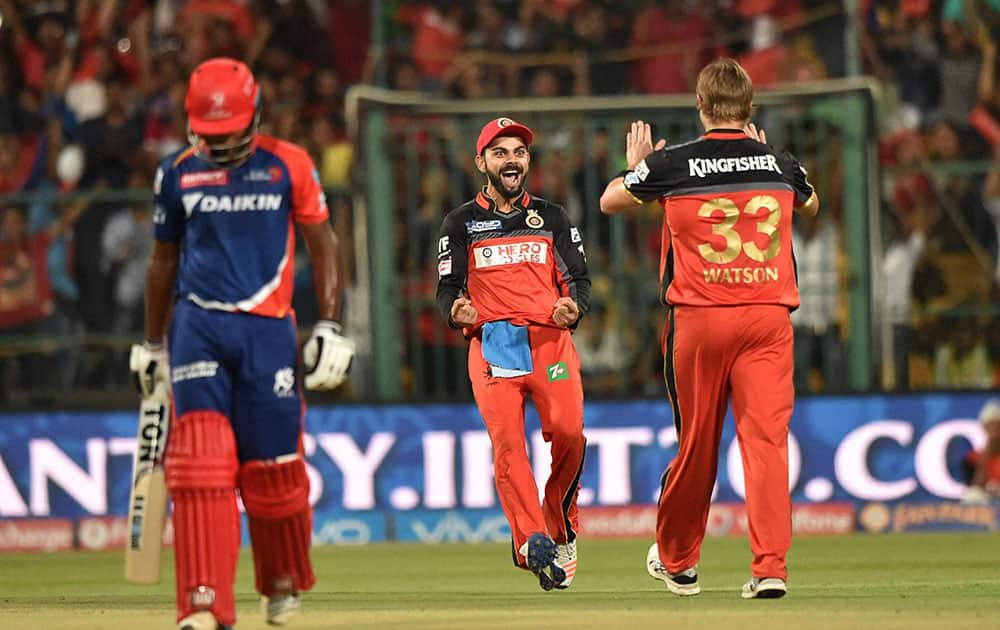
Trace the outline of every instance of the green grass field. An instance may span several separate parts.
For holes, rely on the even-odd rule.
[[[956,533],[796,538],[790,557],[789,596],[780,600],[741,600],[738,591],[748,576],[749,550],[742,538],[710,538],[705,543],[700,571],[703,594],[682,600],[668,593],[662,583],[648,577],[643,566],[649,540],[580,541],[580,567],[572,589],[543,593],[532,575],[512,568],[507,544],[423,545],[386,544],[363,547],[325,547],[314,550],[318,587],[304,598],[303,614],[288,627],[300,629],[348,628],[463,629],[703,628],[756,628],[778,630],[795,628],[894,629],[1000,628],[1000,534]],[[173,628],[172,558],[168,558],[163,583],[152,588],[129,585],[123,579],[120,553],[82,553],[0,556],[0,627],[7,630],[138,628],[145,630]],[[238,579],[239,629],[266,628],[252,589],[249,555],[243,554]]]

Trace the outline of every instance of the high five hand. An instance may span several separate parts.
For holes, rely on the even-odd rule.
[[[666,140],[661,139],[656,143],[655,147],[652,145],[650,125],[640,120],[633,122],[626,138],[626,154],[628,167],[630,171],[640,162],[654,150],[659,150],[666,146]]]

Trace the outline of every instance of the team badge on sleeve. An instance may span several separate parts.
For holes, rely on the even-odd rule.
[[[641,160],[635,167],[633,171],[638,179],[638,181],[645,181],[649,174],[650,170],[645,160]]]

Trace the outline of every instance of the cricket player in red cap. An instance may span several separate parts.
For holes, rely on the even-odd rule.
[[[476,402],[493,444],[495,480],[500,502],[512,530],[514,564],[535,573],[543,590],[568,588],[575,576],[577,561],[576,541],[578,522],[576,502],[586,443],[583,432],[583,396],[579,360],[570,333],[589,306],[590,283],[581,235],[562,207],[525,192],[524,183],[530,164],[531,129],[503,116],[485,124],[477,140],[475,164],[487,181],[475,198],[448,213],[441,228],[437,254],[439,280],[437,298],[441,312],[452,327],[462,328],[470,343],[468,369]],[[539,414],[543,438],[551,444],[552,463],[541,506],[525,443],[525,399],[530,396]]]
[[[354,342],[343,336],[340,323],[342,281],[338,248],[317,174],[309,155],[299,146],[258,134],[260,90],[249,68],[235,59],[215,58],[200,64],[191,75],[185,101],[191,147],[167,158],[159,167],[154,184],[155,243],[147,274],[145,343],[133,347],[130,365],[142,394],[149,396],[158,381],[170,379],[174,418],[164,467],[174,509],[177,619],[182,630],[215,630],[235,623],[234,583],[240,536],[237,490],[247,513],[258,591],[263,596],[268,624],[283,625],[299,607],[299,596],[316,582],[309,556],[312,528],[309,486],[302,450],[304,403],[299,387],[331,390],[345,380],[354,350]],[[300,367],[292,299],[295,223],[303,234],[312,264],[320,318],[305,346]]]

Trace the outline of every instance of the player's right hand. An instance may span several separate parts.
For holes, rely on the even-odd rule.
[[[652,142],[652,136],[650,124],[640,120],[637,120],[632,123],[629,131],[626,136],[626,155],[628,167],[631,171],[654,150],[658,151],[666,146],[666,139],[661,139],[656,143],[655,148]]]
[[[451,309],[451,319],[456,325],[463,326],[474,326],[478,318],[478,312],[476,308],[472,306],[471,299],[460,297],[453,302]]]
[[[144,399],[151,396],[158,382],[169,382],[169,369],[167,349],[163,343],[156,343],[145,341],[141,344],[132,344],[129,362],[129,366],[135,386]]]
[[[327,320],[320,320],[316,324],[303,349],[303,361],[305,370],[304,385],[308,390],[328,390],[336,388],[346,379],[355,350],[354,341],[342,335],[342,327],[338,322]]]

